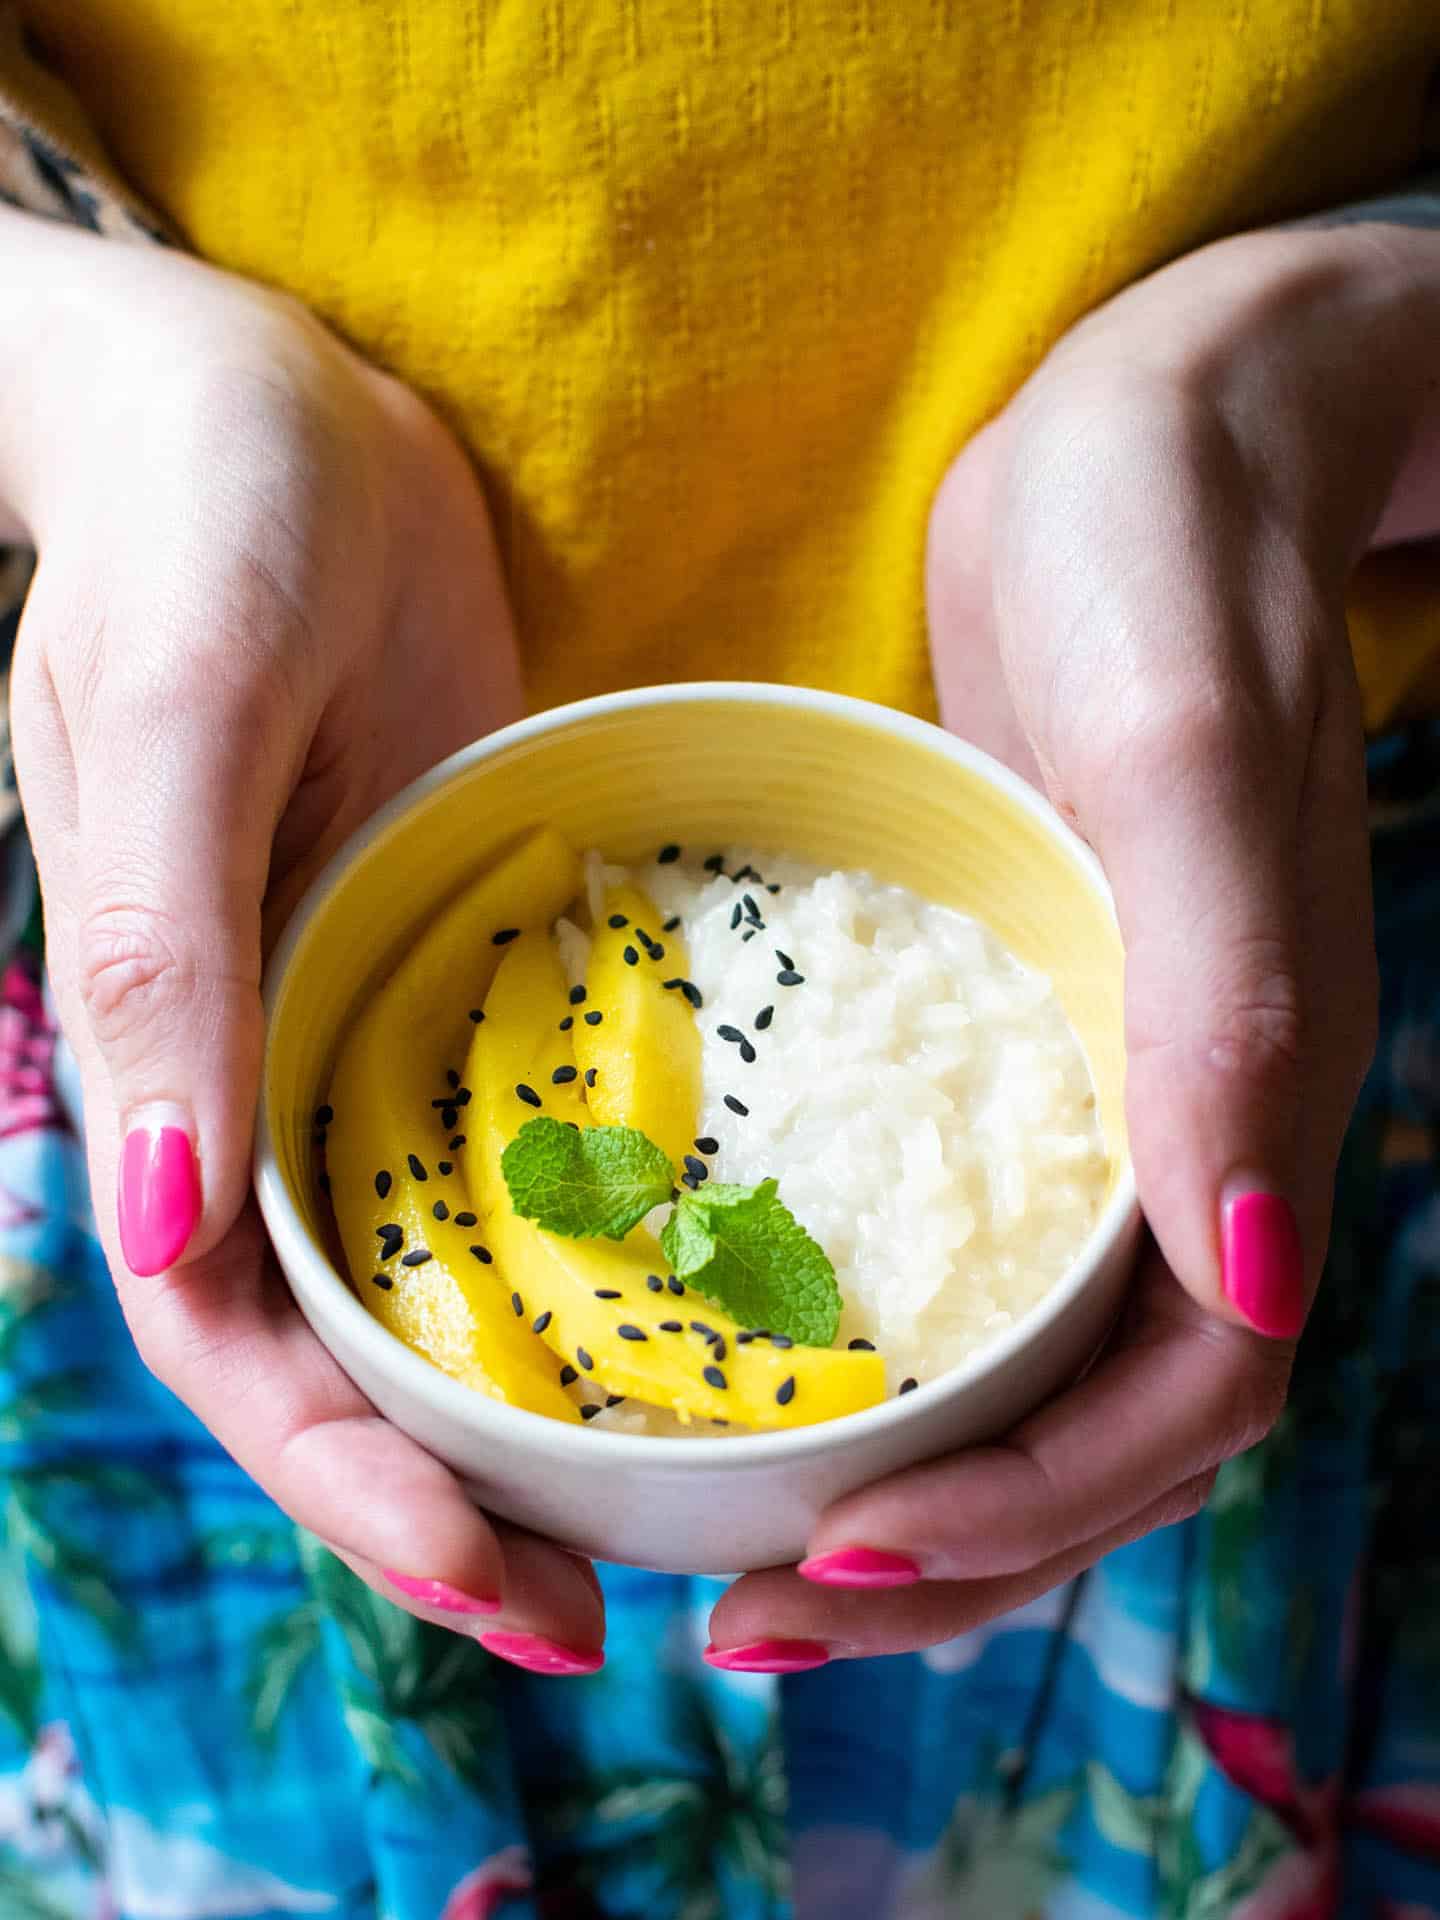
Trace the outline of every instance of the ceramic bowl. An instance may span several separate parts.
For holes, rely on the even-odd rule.
[[[1122,951],[1108,891],[1095,859],[1039,795],[998,763],[933,726],[876,706],[816,692],[768,685],[711,683],[638,690],[556,709],[488,737],[424,775],[357,832],[310,888],[275,952],[266,977],[267,1037],[255,1167],[259,1202],[282,1267],[310,1326],[379,1409],[459,1474],[483,1507],[593,1556],[671,1572],[731,1573],[795,1560],[819,1512],[839,1495],[913,1462],[998,1434],[1077,1374],[1106,1333],[1129,1278],[1140,1227],[1123,1114]],[[1104,1209],[1081,1255],[1041,1302],[981,1353],[912,1393],[828,1424],[709,1441],[645,1437],[557,1423],[465,1390],[401,1344],[367,1313],[328,1254],[327,1204],[318,1189],[309,1139],[342,1028],[423,921],[516,835],[544,821],[621,862],[646,858],[660,841],[771,848],[824,865],[862,869],[980,918],[1020,957],[1048,973],[1089,1059],[1111,1168]]]

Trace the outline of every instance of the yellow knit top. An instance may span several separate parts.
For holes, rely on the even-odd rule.
[[[305,0],[26,0],[22,10],[133,184],[212,261],[292,290],[363,349],[435,398],[476,455],[498,520],[536,705],[641,681],[725,675],[802,681],[929,710],[921,573],[927,509],[947,463],[1079,315],[1147,270],[1216,236],[1358,196],[1400,179],[1423,155],[1427,90],[1440,58],[1438,0]],[[1373,720],[1392,703],[1440,635],[1440,588],[1407,561],[1357,597],[1353,630]]]

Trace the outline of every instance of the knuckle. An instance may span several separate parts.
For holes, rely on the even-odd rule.
[[[96,1040],[106,1049],[149,1030],[194,989],[195,976],[176,927],[163,912],[136,904],[110,904],[94,910],[85,917],[78,930],[77,983],[82,1004]]]
[[[1215,1428],[1219,1441],[1215,1464],[1250,1450],[1270,1433],[1284,1410],[1290,1371],[1289,1353],[1271,1341],[1257,1347],[1256,1336],[1236,1333],[1235,1338],[1244,1341],[1249,1352],[1223,1385],[1221,1413]]]
[[[1126,1009],[1126,1046],[1131,1061],[1173,1052],[1178,1043],[1189,1047],[1203,1064],[1218,1073],[1284,1085],[1295,1081],[1302,1065],[1307,1041],[1305,1007],[1292,952],[1283,937],[1257,933],[1222,945],[1191,987],[1206,1011],[1182,1020],[1177,1012],[1173,980],[1168,969],[1134,978]]]

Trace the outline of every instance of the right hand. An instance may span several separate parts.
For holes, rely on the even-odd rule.
[[[435,761],[522,710],[514,638],[483,497],[460,447],[413,392],[366,365],[294,303],[174,253],[110,246],[0,208],[0,287],[25,289],[0,301],[0,356],[11,374],[0,420],[0,515],[32,539],[40,559],[17,646],[12,689],[16,765],[44,891],[48,962],[63,1025],[80,1064],[98,1225],[139,1352],[269,1494],[380,1590],[423,1617],[463,1630],[542,1636],[514,1656],[545,1664],[545,1642],[592,1657],[603,1639],[603,1610],[592,1571],[574,1556],[480,1515],[451,1473],[377,1414],[303,1322],[273,1261],[248,1186],[262,1041],[261,950],[321,863],[381,803]],[[464,1596],[501,1600],[501,1612],[466,1610]]]

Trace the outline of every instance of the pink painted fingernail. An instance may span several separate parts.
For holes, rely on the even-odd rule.
[[[181,1256],[193,1233],[201,1215],[201,1190],[197,1162],[190,1138],[183,1125],[157,1124],[147,1119],[131,1126],[123,1143],[118,1188],[118,1225],[122,1253],[130,1270],[143,1278],[164,1272]]]
[[[1280,1194],[1255,1190],[1236,1196],[1224,1208],[1222,1234],[1222,1276],[1225,1295],[1256,1329],[1275,1338],[1293,1338],[1300,1333],[1305,1317],[1304,1259],[1295,1211]]]
[[[604,1665],[604,1652],[575,1649],[540,1635],[521,1632],[491,1631],[478,1635],[480,1644],[494,1655],[531,1672],[559,1676],[591,1674]]]
[[[810,1670],[828,1663],[831,1653],[823,1643],[805,1639],[766,1639],[733,1648],[720,1649],[710,1645],[705,1648],[703,1657],[708,1664],[723,1671],[784,1674]]]
[[[911,1585],[923,1578],[920,1566],[909,1556],[857,1546],[839,1548],[808,1558],[800,1563],[797,1570],[806,1579],[821,1585],[850,1589],[881,1589]]]
[[[502,1600],[493,1596],[474,1596],[441,1580],[416,1578],[388,1569],[381,1569],[385,1579],[408,1597],[436,1609],[464,1614],[489,1614],[500,1610]]]

